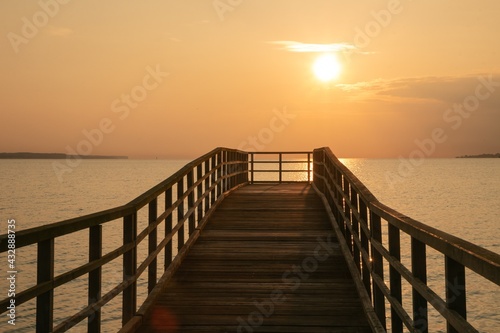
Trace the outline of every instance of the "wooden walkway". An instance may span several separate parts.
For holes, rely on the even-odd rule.
[[[352,279],[321,201],[309,184],[296,183],[292,184],[263,184],[247,185],[230,194],[216,210],[198,239],[137,332],[351,332],[371,332]]]

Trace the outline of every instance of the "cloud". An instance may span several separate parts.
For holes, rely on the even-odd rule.
[[[348,93],[352,98],[361,99],[369,98],[371,99],[414,102],[439,102],[447,104],[460,103],[468,96],[475,94],[477,87],[481,85],[484,80],[493,82],[493,85],[497,85],[494,92],[491,97],[483,103],[491,106],[500,107],[500,73],[498,74],[484,74],[457,76],[429,77],[400,78],[387,80],[383,79],[347,84],[337,84],[336,88]]]
[[[370,52],[363,52],[359,50],[356,46],[350,43],[337,43],[325,44],[309,43],[305,43],[294,41],[271,41],[267,43],[278,45],[281,46],[281,49],[291,52],[311,52],[315,53],[332,52],[353,52],[363,54],[370,54]]]
[[[170,41],[178,43],[183,41],[179,38],[173,34],[169,33],[166,33],[164,34],[166,39]]]

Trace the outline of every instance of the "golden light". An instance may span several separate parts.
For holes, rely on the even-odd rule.
[[[330,54],[323,54],[316,59],[313,66],[313,72],[317,79],[324,82],[328,82],[337,78],[340,74],[341,70],[341,66],[338,60],[334,55]]]

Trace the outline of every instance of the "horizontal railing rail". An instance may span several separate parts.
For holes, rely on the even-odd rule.
[[[433,332],[428,326],[428,305],[433,306],[446,322],[448,332],[478,332],[467,320],[467,306],[465,272],[466,268],[500,287],[500,255],[412,219],[390,208],[378,201],[356,176],[335,157],[328,147],[314,150],[314,185],[323,198],[344,244],[349,258],[353,264],[355,279],[361,281],[362,291],[368,298],[382,326],[387,328],[386,303],[390,305],[390,323],[392,332],[402,332],[404,326],[410,332]],[[430,288],[427,283],[428,265],[426,259],[428,247],[435,249],[443,255],[445,299],[438,296],[438,292]],[[405,266],[401,259],[401,238],[403,234],[408,235],[411,243],[410,267]],[[411,285],[412,291],[410,299],[404,301],[412,303],[412,310],[409,314],[403,307],[402,278]],[[389,270],[384,269],[388,264]]]
[[[249,161],[250,183],[256,183],[277,182],[281,183],[286,182],[291,182],[304,181],[311,182],[312,170],[312,151],[291,151],[289,152],[249,152]],[[307,173],[303,180],[285,180],[284,174],[299,174],[299,178],[301,173]],[[258,174],[277,174],[277,179],[272,180],[270,179],[258,180],[256,179]],[[288,165],[295,165],[299,167],[295,169],[288,169],[284,167]],[[304,156],[304,160],[297,159],[297,156]],[[287,159],[286,156],[291,156],[295,159]],[[271,168],[264,168],[263,165],[267,165]],[[301,167],[305,163],[307,168]],[[257,159],[258,156],[266,158]]]
[[[147,271],[148,295],[158,288],[158,255],[163,252],[165,272],[175,270],[190,245],[194,242],[207,218],[224,197],[225,193],[248,182],[248,156],[246,152],[218,147],[211,152],[191,162],[164,181],[125,205],[93,214],[21,231],[15,233],[15,250],[31,245],[37,245],[37,280],[35,286],[22,290],[16,290],[15,301],[17,306],[36,298],[36,332],[65,332],[88,317],[88,332],[101,332],[101,308],[117,296],[122,294],[122,325],[126,325],[138,318],[137,299],[137,280]],[[84,230],[88,230],[88,262],[76,268],[55,276],[54,268],[56,255],[55,240],[63,236],[72,234]],[[54,326],[54,289],[85,275],[89,276],[87,281],[88,305]],[[103,224],[114,223],[122,218],[123,242],[121,246],[103,255]],[[103,267],[122,256],[123,277],[120,282],[103,295],[102,277]],[[138,232],[138,212],[143,208],[147,209],[146,227]],[[147,256],[142,262],[138,262],[138,246],[147,239],[148,245]],[[0,235],[0,253],[9,251],[9,234]],[[5,313],[12,299],[6,298],[0,301],[0,313]],[[165,234],[159,243],[157,230],[160,224],[164,225]],[[160,197],[163,197],[165,210],[159,214],[158,210]],[[177,255],[173,250],[173,239],[177,240]]]
[[[64,332],[86,319],[88,332],[100,332],[102,326],[101,309],[121,294],[122,327],[124,332],[138,325],[159,293],[164,282],[172,276],[209,217],[228,192],[248,183],[273,182],[287,182],[285,175],[299,172],[301,181],[311,181],[324,201],[342,246],[373,330],[378,333],[387,329],[389,317],[391,332],[402,332],[404,327],[410,332],[429,332],[428,318],[429,304],[446,320],[448,332],[478,332],[467,320],[467,307],[465,269],[500,286],[500,255],[414,220],[384,205],[326,148],[317,149],[312,152],[246,152],[223,148],[218,148],[188,164],[164,181],[125,205],[92,214],[17,232],[15,236],[15,249],[31,246],[36,246],[37,277],[35,285],[22,290],[16,290],[15,303],[19,305],[36,299],[36,332]],[[57,250],[54,242],[62,237],[84,231],[88,234],[87,259],[85,263],[56,275],[54,267]],[[54,290],[81,277],[86,277],[87,305],[54,325]],[[443,256],[445,297],[441,297],[427,283],[428,272],[427,251],[431,247]],[[122,231],[122,244],[104,254],[103,227],[118,223]],[[103,293],[103,270],[118,258],[122,259],[120,280]],[[402,234],[410,238],[410,266],[405,265],[401,258]],[[147,296],[142,305],[138,306],[138,279],[147,276]],[[9,251],[9,235],[0,235],[0,254]],[[411,297],[403,299],[402,285],[404,280],[412,287]],[[0,313],[6,313],[10,298],[0,299]],[[139,261],[138,246],[147,245],[146,257]],[[257,174],[274,175],[275,179],[258,179]],[[164,259],[164,269],[158,269],[160,253]],[[404,303],[412,305],[412,311],[405,311]],[[164,230],[164,236],[157,235],[160,225]],[[390,309],[390,316],[386,314],[387,304]],[[163,276],[158,280],[158,270]]]

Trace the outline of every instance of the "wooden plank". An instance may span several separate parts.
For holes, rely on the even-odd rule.
[[[260,184],[242,187],[227,197],[210,219],[197,241],[171,280],[163,287],[164,291],[159,297],[138,331],[147,332],[175,330],[181,332],[371,332],[346,263],[320,200],[308,184]]]

